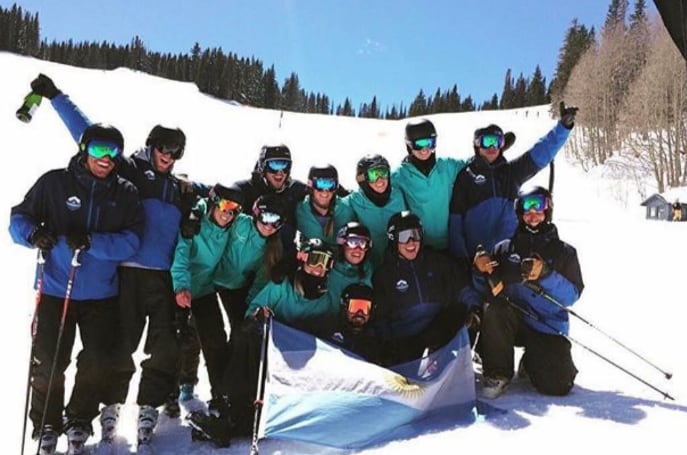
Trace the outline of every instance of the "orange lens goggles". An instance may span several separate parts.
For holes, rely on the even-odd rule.
[[[358,299],[350,299],[348,302],[348,312],[351,314],[355,314],[361,311],[364,315],[368,316],[370,314],[372,303],[370,300]]]
[[[217,207],[221,210],[227,212],[232,211],[236,213],[241,211],[241,205],[234,201],[226,199],[218,199],[216,202]]]

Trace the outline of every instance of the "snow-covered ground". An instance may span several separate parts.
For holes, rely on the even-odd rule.
[[[579,372],[574,390],[568,397],[552,398],[535,394],[528,384],[515,381],[507,393],[490,404],[504,410],[470,426],[443,430],[369,449],[364,453],[459,453],[466,450],[483,453],[598,453],[602,450],[637,453],[660,450],[664,453],[687,454],[687,384],[687,305],[683,262],[687,255],[687,223],[647,221],[633,189],[621,191],[631,199],[620,203],[611,197],[619,192],[611,181],[584,174],[561,155],[556,161],[555,204],[554,218],[562,238],[578,248],[586,288],[574,311],[674,376],[669,382],[658,370],[614,345],[610,340],[574,318],[570,335],[675,398],[670,400],[575,344],[573,353]],[[125,133],[127,154],[143,144],[149,130],[157,123],[180,126],[188,136],[187,153],[174,169],[206,183],[230,183],[249,175],[262,144],[287,143],[294,157],[293,176],[304,179],[311,164],[327,160],[337,166],[344,186],[355,188],[355,163],[364,153],[379,152],[395,166],[406,154],[402,139],[404,122],[286,113],[235,106],[199,93],[195,85],[171,81],[123,69],[111,71],[85,70],[0,52],[0,67],[4,69],[0,91],[0,148],[5,156],[0,195],[0,210],[9,220],[9,211],[44,171],[65,166],[76,149],[72,139],[46,100],[28,125],[17,121],[14,114],[38,72],[47,73],[93,120],[113,123]],[[0,337],[6,373],[3,380],[4,404],[0,426],[7,453],[16,453],[20,446],[30,339],[29,328],[34,301],[33,280],[35,253],[15,245],[7,234],[0,236],[2,259],[3,326]],[[474,129],[494,122],[518,135],[514,147],[506,153],[511,157],[523,152],[555,124],[544,107],[508,111],[431,115],[439,133],[437,155],[467,158],[472,154],[471,140]],[[162,418],[155,445],[159,454],[249,453],[248,441],[236,441],[229,449],[219,450],[207,443],[192,443],[185,421]],[[134,439],[136,378],[132,384],[121,427],[120,454],[134,452]],[[260,442],[262,454],[323,453],[324,448],[268,440]],[[202,368],[199,398],[190,405],[199,407],[208,394],[207,378]],[[547,170],[534,180],[547,185]],[[28,452],[35,451],[35,444],[29,440]]]

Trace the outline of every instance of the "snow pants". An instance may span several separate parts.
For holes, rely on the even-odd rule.
[[[524,346],[524,366],[532,384],[538,392],[548,395],[566,395],[572,389],[577,372],[571,356],[571,343],[564,336],[548,334],[537,331],[528,326],[525,320],[526,316],[504,301],[498,301],[488,305],[484,312],[481,327],[481,350],[484,376],[512,378],[514,371],[514,346]]]
[[[159,407],[176,388],[178,353],[178,345],[174,323],[174,314],[176,305],[169,271],[153,270],[123,266],[119,268],[120,281],[119,312],[119,334],[112,357],[109,386],[103,400],[104,404],[124,403],[128,394],[129,384],[136,368],[132,357],[138,347],[147,321],[148,325],[144,351],[148,357],[141,362],[142,373],[138,389],[137,404]]]
[[[111,321],[116,318],[117,303],[115,297],[101,300],[72,300],[68,302],[68,309],[58,351],[57,341],[59,333],[64,301],[64,297],[42,295],[38,310],[38,321],[32,367],[32,384],[31,407],[29,415],[34,427],[34,435],[39,432],[45,406],[53,360],[57,354],[53,379],[50,385],[50,395],[45,417],[45,424],[53,425],[59,432],[63,423],[63,408],[67,419],[77,419],[90,423],[99,411],[99,403],[108,361],[107,354],[115,337],[115,327]],[[77,357],[76,373],[69,403],[64,410],[65,382],[65,372],[70,362],[78,324],[82,347]]]
[[[177,307],[175,310],[175,328],[179,345],[179,353],[177,367],[177,387],[181,384],[189,384],[196,385],[198,382],[198,372],[201,348],[198,333],[196,326],[195,319],[188,308],[181,308]]]

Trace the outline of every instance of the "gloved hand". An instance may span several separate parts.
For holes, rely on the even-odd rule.
[[[42,226],[37,226],[32,233],[29,238],[29,242],[38,248],[44,251],[48,251],[52,249],[57,242],[57,237],[53,232],[46,228]]]
[[[535,254],[531,257],[522,259],[521,263],[520,263],[522,279],[528,281],[535,281],[548,273],[548,267],[546,263],[539,254]]]
[[[62,93],[55,85],[51,78],[41,73],[38,77],[31,82],[31,87],[33,92],[46,98],[51,99]]]
[[[180,226],[180,232],[183,238],[190,239],[199,233],[201,228],[201,219],[203,214],[198,210],[192,210],[189,214],[189,216],[183,219]]]
[[[560,120],[564,127],[568,129],[572,129],[574,125],[575,118],[578,108],[573,106],[566,107],[564,101],[560,101],[559,107],[560,113]]]
[[[492,274],[495,268],[498,264],[498,262],[492,260],[492,259],[488,252],[480,245],[477,248],[473,261],[475,268],[481,273]]]
[[[72,233],[67,235],[66,242],[70,249],[74,251],[78,249],[82,251],[82,252],[88,250],[90,247],[90,235],[85,233]]]

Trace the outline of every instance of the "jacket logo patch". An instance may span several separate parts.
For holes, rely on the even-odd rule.
[[[521,258],[519,254],[515,253],[511,253],[508,257],[508,260],[509,262],[517,264],[521,262]]]
[[[152,170],[148,170],[144,172],[144,174],[148,180],[155,180],[155,174]]]
[[[81,207],[81,200],[76,196],[70,196],[66,201],[66,206],[68,210],[73,211],[79,210]]]
[[[401,292],[405,292],[408,290],[409,286],[407,281],[402,279],[398,281],[397,282],[395,286],[396,290],[400,291]]]
[[[484,175],[480,174],[475,176],[474,175],[474,180],[475,184],[480,185],[482,185],[486,183],[486,178]]]

